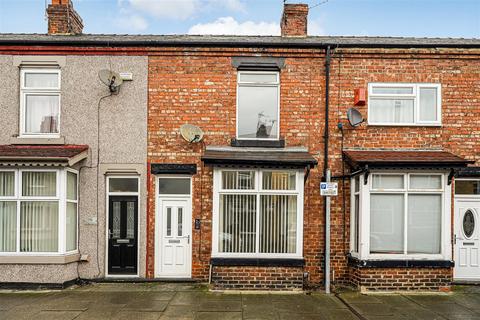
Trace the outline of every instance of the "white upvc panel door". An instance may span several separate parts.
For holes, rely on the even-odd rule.
[[[188,200],[161,200],[160,214],[159,219],[160,238],[158,242],[160,250],[157,256],[157,277],[187,278],[191,276],[191,212]]]
[[[469,281],[480,281],[480,200],[462,199],[457,198],[455,202],[455,241],[454,257],[455,261],[454,276],[454,280]]]

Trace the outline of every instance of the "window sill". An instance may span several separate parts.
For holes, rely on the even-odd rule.
[[[439,123],[433,124],[428,123],[408,124],[398,124],[378,123],[368,123],[367,126],[372,127],[424,127],[441,128],[442,126],[442,124],[437,124]]]
[[[73,253],[75,254],[57,255],[47,255],[43,256],[39,255],[14,255],[4,256],[0,255],[0,264],[60,264],[58,265],[64,264],[68,264],[74,262],[80,261],[80,253]]]
[[[11,137],[9,141],[10,144],[15,145],[61,145],[65,144],[65,138],[63,137],[44,137],[38,136],[40,137]]]
[[[285,140],[281,138],[278,140],[267,140],[245,139],[247,140],[232,138],[231,141],[231,146],[234,147],[252,147],[273,148],[284,148],[285,146]]]
[[[253,266],[276,267],[303,267],[305,263],[304,258],[211,258],[210,263],[214,266]]]
[[[426,259],[418,260],[409,259],[379,260],[362,260],[358,258],[348,255],[348,265],[352,267],[365,268],[410,268],[414,267],[421,268],[450,268],[454,266],[454,262],[449,260],[437,260],[439,259],[431,260]]]

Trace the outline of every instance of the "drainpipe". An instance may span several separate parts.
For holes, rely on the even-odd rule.
[[[325,71],[325,118],[324,141],[324,176],[327,182],[331,181],[330,180],[330,172],[328,164],[329,148],[329,93],[330,71],[330,65],[331,55],[330,46],[328,46],[326,50]],[[325,219],[325,255],[324,278],[325,292],[330,294],[330,197],[326,196],[324,201]]]

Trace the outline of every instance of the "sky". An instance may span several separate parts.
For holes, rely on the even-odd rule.
[[[84,33],[127,34],[224,34],[247,35],[279,35],[280,31],[279,24],[284,0],[73,0],[74,7],[84,20]],[[480,0],[322,0],[294,0],[287,3],[306,3],[310,5],[308,35],[355,36],[382,36],[480,38]],[[47,23],[45,16],[45,5],[52,0],[0,0],[0,33],[46,33]]]

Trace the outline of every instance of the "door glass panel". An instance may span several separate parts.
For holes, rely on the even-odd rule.
[[[188,178],[162,178],[158,179],[158,184],[159,194],[180,194],[184,195],[186,194],[190,194],[190,179]]]
[[[113,223],[112,230],[112,239],[116,239],[120,238],[120,233],[121,213],[121,203],[119,202],[113,202],[113,218],[112,225]]]
[[[457,180],[459,181],[455,181],[455,193],[457,194],[472,195],[479,195],[480,193],[480,181],[478,180],[464,181],[466,180]]]
[[[464,233],[466,237],[467,238],[471,238],[474,232],[475,228],[475,221],[473,212],[471,210],[467,210],[464,215],[462,224]]]
[[[171,232],[172,218],[172,209],[171,207],[167,207],[167,219],[166,228],[167,226],[166,234],[167,236],[171,236]]]
[[[109,191],[112,192],[138,192],[138,179],[136,178],[110,178],[109,181]]]
[[[127,202],[127,238],[130,239],[134,239],[135,235],[135,223],[134,225],[135,219],[135,202]]]
[[[184,208],[180,207],[178,209],[178,225],[177,236],[183,236],[183,209]]]

